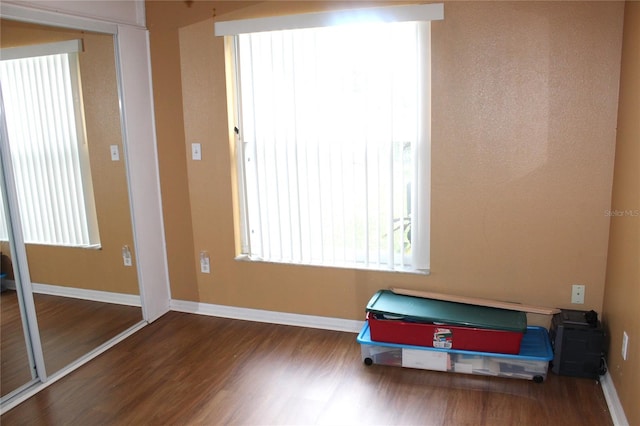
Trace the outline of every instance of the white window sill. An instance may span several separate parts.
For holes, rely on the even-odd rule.
[[[324,264],[316,263],[294,262],[282,261],[264,260],[260,258],[252,257],[246,254],[242,254],[235,257],[236,261],[261,263],[270,264],[290,265],[295,266],[307,266],[348,269],[396,273],[401,273],[405,274],[422,275],[426,276],[430,275],[430,270],[414,269],[404,268],[406,269],[387,269],[378,265],[371,265],[367,266],[362,264]]]

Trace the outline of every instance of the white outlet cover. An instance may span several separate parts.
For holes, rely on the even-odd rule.
[[[622,345],[621,352],[623,360],[627,361],[627,355],[628,343],[629,337],[628,339],[628,335],[625,330],[623,333]]]
[[[579,285],[577,284],[572,286],[572,290],[571,303],[574,304],[584,304],[585,289],[585,285]]]
[[[210,273],[210,263],[208,258],[203,258],[205,259],[201,259],[201,272],[204,273]]]

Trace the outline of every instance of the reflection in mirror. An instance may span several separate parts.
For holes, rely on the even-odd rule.
[[[13,247],[10,240],[10,232],[7,220],[4,189],[5,185],[0,181],[0,235],[0,362],[0,397],[4,397],[26,385],[35,379],[35,369],[31,369],[30,345],[29,340],[25,338],[27,330],[25,311],[22,298],[17,291],[20,287],[20,283],[14,275],[13,254]],[[1,180],[4,175],[0,175]]]
[[[44,116],[51,115],[53,120],[40,119],[36,110],[13,115],[28,118],[26,126],[33,132],[17,132],[17,118],[12,120],[9,111],[18,112],[17,100],[12,104],[5,98],[10,146],[28,261],[47,375],[54,373],[142,320],[125,164],[124,159],[113,36],[11,21],[2,20],[0,24],[2,49],[33,46],[73,41],[78,48],[65,60],[68,67],[69,102],[61,102],[62,94],[51,95],[48,100],[39,99],[39,108]],[[56,172],[49,168],[51,164],[63,160],[52,153],[61,133],[64,139],[73,138],[73,147],[77,152],[62,163]],[[52,216],[72,217],[66,225],[56,223],[49,234],[41,229]],[[62,201],[39,210],[35,207],[42,198],[55,198],[54,193],[63,194]],[[27,71],[16,70],[15,74],[3,74],[3,87],[17,82]],[[13,142],[24,137],[33,139],[38,134],[37,149],[17,149],[28,144]],[[70,104],[71,120],[64,130],[59,129],[66,104]],[[57,187],[57,180],[74,181],[73,172],[77,174],[75,194],[67,187]],[[42,176],[40,180],[48,185],[38,187],[23,176]],[[126,267],[123,259],[124,246],[131,252],[132,264]],[[81,205],[76,214],[64,210],[71,205]],[[60,148],[67,155],[68,148]],[[69,227],[67,232],[57,229]]]

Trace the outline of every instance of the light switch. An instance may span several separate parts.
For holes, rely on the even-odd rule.
[[[119,156],[119,149],[118,145],[111,145],[110,148],[111,156],[111,160],[114,161],[119,161],[120,157]]]
[[[202,159],[201,154],[201,144],[199,143],[192,143],[192,159],[195,160],[200,160]]]

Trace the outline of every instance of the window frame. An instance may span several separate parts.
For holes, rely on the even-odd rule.
[[[73,129],[76,138],[77,160],[73,165],[79,174],[82,191],[82,202],[84,213],[82,226],[86,228],[86,237],[70,242],[66,242],[59,239],[54,241],[45,241],[34,239],[28,239],[29,232],[23,232],[25,239],[25,243],[30,244],[64,247],[99,249],[101,246],[95,201],[93,189],[84,114],[84,106],[82,96],[82,87],[80,74],[79,55],[82,50],[82,40],[77,39],[65,41],[7,48],[1,49],[1,61],[43,57],[53,55],[66,55],[65,59],[68,63],[69,77],[71,89],[71,97],[70,101],[73,105],[75,129]],[[20,214],[28,214],[22,208]],[[26,221],[22,220],[23,228]],[[65,222],[70,223],[68,217]]]
[[[235,21],[215,22],[215,35],[224,36],[226,60],[227,90],[231,151],[234,162],[234,199],[236,234],[237,259],[293,264],[301,264],[296,262],[281,262],[252,258],[249,253],[249,227],[247,211],[247,185],[243,171],[245,161],[242,136],[239,129],[243,129],[240,96],[241,87],[238,75],[238,35],[250,32],[329,26],[339,23],[425,21],[439,20],[444,18],[444,9],[442,4],[400,6],[283,16]],[[417,144],[419,150],[416,154],[423,164],[416,167],[417,178],[424,182],[427,194],[418,198],[416,184],[412,189],[412,200],[419,204],[415,209],[426,215],[420,228],[415,230],[417,234],[412,240],[412,249],[423,252],[422,260],[408,268],[382,268],[378,265],[372,266],[346,265],[347,268],[430,274],[430,120],[430,83],[420,88],[426,94],[423,117],[428,117],[428,120],[420,120],[420,132],[424,142]],[[430,82],[430,54],[422,56],[420,66],[422,76]],[[430,30],[426,30],[424,37],[425,48],[430,49]],[[343,265],[321,264],[327,267],[340,267]]]

